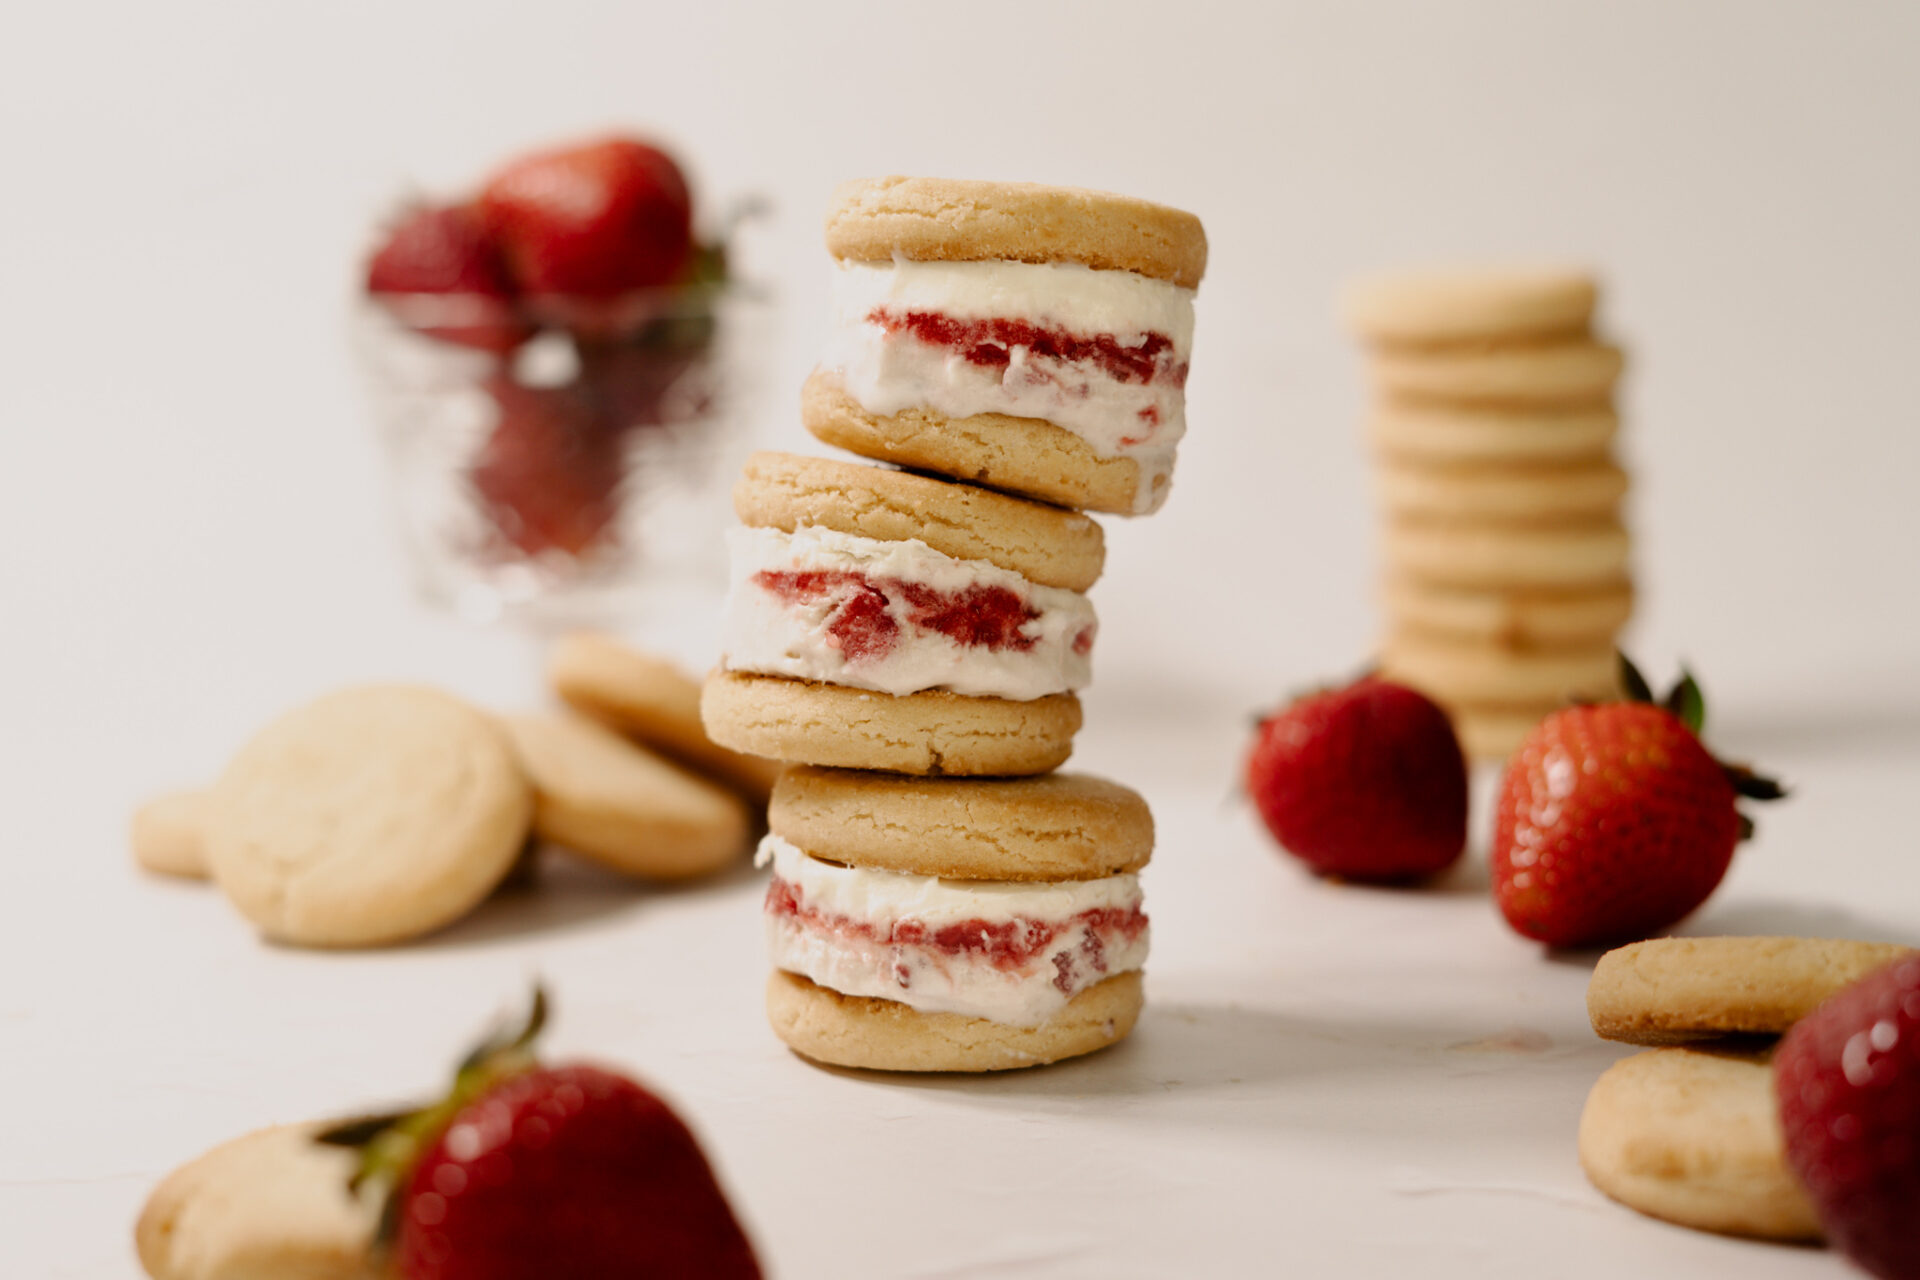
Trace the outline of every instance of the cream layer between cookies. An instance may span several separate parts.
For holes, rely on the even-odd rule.
[[[846,391],[870,413],[889,415],[921,407],[955,418],[984,413],[1043,419],[1079,436],[1102,458],[1130,457],[1140,467],[1140,511],[1153,509],[1156,477],[1171,474],[1177,442],[1185,433],[1184,393],[1193,333],[1193,291],[1139,274],[1064,263],[896,261],[889,263],[840,262],[833,281],[833,327],[826,364],[840,372]]]
[[[1091,604],[1083,594],[1040,585],[989,562],[954,558],[917,540],[881,541],[810,525],[791,532],[746,526],[728,531],[732,584],[722,628],[722,666],[729,670],[802,678],[902,695],[930,689],[1023,701],[1083,688],[1091,678],[1091,649],[1097,625]]]
[[[954,880],[845,866],[813,857],[771,833],[761,842],[755,864],[774,868],[765,904],[772,964],[842,994],[893,1000],[925,1012],[949,1012],[1022,1027],[1042,1024],[1087,986],[1143,966],[1148,952],[1148,924],[1136,875],[1127,874],[1082,881],[1028,883]]]

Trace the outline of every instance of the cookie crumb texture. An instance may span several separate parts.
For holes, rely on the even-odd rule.
[[[505,732],[491,717],[438,690],[403,686],[368,686],[335,692],[286,714],[255,736],[232,760],[214,789],[207,848],[214,878],[236,907],[269,938],[297,945],[324,947],[374,946],[401,941],[443,927],[475,907],[511,868],[530,827],[532,793]]]
[[[819,683],[718,671],[705,684],[701,711],[712,739],[735,750],[797,763],[920,775],[1019,776],[1045,773],[1066,762],[1083,717],[1077,697],[1064,693],[1023,702],[963,696],[937,691],[896,696]]]
[[[1139,972],[1119,974],[1079,993],[1055,1016],[1037,1027],[1018,1027],[950,1013],[922,1013],[897,1002],[842,995],[796,975],[776,970],[770,977],[767,994],[768,1013],[775,1032],[790,1047],[807,1058],[831,1065],[889,1071],[932,1072],[985,1072],[1039,1066],[1100,1050],[1128,1036],[1137,1021],[1144,996]]]
[[[549,653],[548,680],[559,698],[581,713],[612,726],[685,765],[733,787],[755,806],[764,806],[781,769],[778,763],[725,750],[709,740],[699,718],[700,681],[674,664],[632,648],[610,636],[588,631],[563,636]]]

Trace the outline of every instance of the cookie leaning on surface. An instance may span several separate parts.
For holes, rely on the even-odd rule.
[[[150,872],[183,878],[206,879],[211,875],[205,849],[210,793],[203,788],[166,794],[143,804],[134,814],[130,830],[130,842],[136,863]]]
[[[864,771],[797,766],[789,769],[776,787],[768,818],[771,833],[800,847],[849,865],[951,878],[1032,881],[1094,878],[1139,870],[1150,858],[1154,837],[1153,818],[1144,800],[1132,789],[1088,775],[1053,773],[1031,778],[955,779],[876,775]]]
[[[135,1228],[135,1243],[142,1267],[155,1280],[376,1280],[370,1256],[379,1206],[356,1199],[347,1187],[358,1160],[354,1152],[313,1142],[318,1125],[297,1125],[259,1131],[221,1145],[169,1174],[149,1195]]]
[[[1083,719],[1080,703],[1071,693],[1024,701],[970,697],[938,691],[898,696],[815,682],[721,671],[710,675],[703,689],[702,714],[709,734],[718,742],[741,751],[797,763],[922,775],[1019,776],[1045,773],[1066,762]]]
[[[1581,1164],[1594,1185],[1613,1199],[1650,1216],[1702,1230],[1767,1239],[1813,1241],[1823,1234],[1812,1206],[1787,1167],[1771,1074],[1766,1055],[1710,1052],[1681,1048],[1651,1049],[1617,1062],[1595,1082],[1578,1126]]]
[[[214,787],[206,847],[214,878],[236,907],[269,938],[298,945],[333,947],[372,946],[404,940],[445,926],[475,906],[510,870],[528,833],[532,794],[507,736],[491,717],[438,690],[404,686],[362,686],[332,693],[278,718],[240,750]]]
[[[1658,938],[1610,950],[1598,961],[1587,991],[1587,1006],[1595,1033],[1606,1039],[1648,1045],[1673,1044],[1739,1034],[1782,1034],[1838,991],[1912,950],[1899,944],[1791,937]]]
[[[836,258],[830,349],[803,398],[803,421],[819,438],[861,454],[1075,507],[1137,515],[1157,510],[1168,494],[1177,446],[1185,431],[1185,385],[1191,356],[1194,290],[1205,268],[1207,245],[1200,222],[1190,214],[1124,196],[1061,187],[923,178],[889,178],[844,184],[827,219],[827,245]]]
[[[548,659],[548,678],[558,696],[578,711],[609,724],[695,770],[729,784],[756,805],[765,805],[781,767],[778,762],[730,751],[708,739],[699,714],[700,682],[670,663],[638,651],[605,634],[582,632],[561,637]]]
[[[504,720],[534,790],[533,830],[541,839],[565,846],[619,872],[651,879],[678,880],[713,874],[740,860],[746,849],[752,819],[745,802],[729,790],[655,756],[598,723],[569,713],[512,716]]]

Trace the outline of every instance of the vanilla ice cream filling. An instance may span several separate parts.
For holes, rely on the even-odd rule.
[[[828,366],[840,371],[846,391],[870,413],[888,415],[925,407],[954,418],[986,413],[1043,419],[1079,436],[1102,458],[1131,458],[1139,467],[1142,510],[1152,508],[1155,477],[1170,475],[1178,441],[1185,432],[1184,389],[1193,332],[1193,290],[1134,273],[1065,263],[896,261],[889,263],[839,262],[834,279]]]
[[[722,626],[722,664],[726,669],[815,680],[900,695],[929,690],[1024,701],[1083,688],[1091,679],[1091,650],[1097,624],[1091,604],[1081,593],[1043,586],[989,562],[954,558],[918,540],[882,541],[806,525],[792,532],[745,526],[728,531],[732,583]]]
[[[925,1012],[949,1012],[1020,1026],[1041,1025],[1081,991],[1111,976],[1143,967],[1150,942],[1137,875],[1125,874],[1089,880],[1033,883],[954,880],[845,866],[818,859],[771,833],[760,844],[755,863],[774,868],[765,907],[772,964],[842,994],[893,1000]]]

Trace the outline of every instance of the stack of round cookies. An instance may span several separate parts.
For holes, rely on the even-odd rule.
[[[1368,345],[1375,398],[1369,425],[1385,527],[1383,673],[1422,689],[1449,709],[1470,756],[1504,758],[1538,720],[1570,699],[1607,697],[1617,692],[1616,637],[1633,610],[1628,536],[1620,515],[1629,480],[1612,455],[1617,426],[1612,394],[1623,364],[1620,351],[1591,334],[1597,286],[1585,273],[1541,270],[1404,274],[1361,281],[1346,296],[1346,320]]]
[[[835,314],[830,356],[804,388],[803,420],[816,437],[892,467],[770,453],[750,458],[733,497],[742,526],[730,535],[732,577],[720,665],[703,690],[702,717],[716,743],[791,763],[774,790],[761,860],[774,868],[765,911],[774,966],[767,1004],[776,1033],[803,1055],[837,1065],[895,1070],[980,1071],[1035,1065],[1093,1051],[1125,1037],[1139,1014],[1148,929],[1136,873],[1152,852],[1152,816],[1137,793],[1091,777],[1053,773],[1070,755],[1098,625],[1086,593],[1104,568],[1103,532],[1084,510],[1140,515],[1164,502],[1181,434],[1194,290],[1205,267],[1205,234],[1193,216],[1125,197],[1032,185],[893,178],[843,185],[827,221]]]

